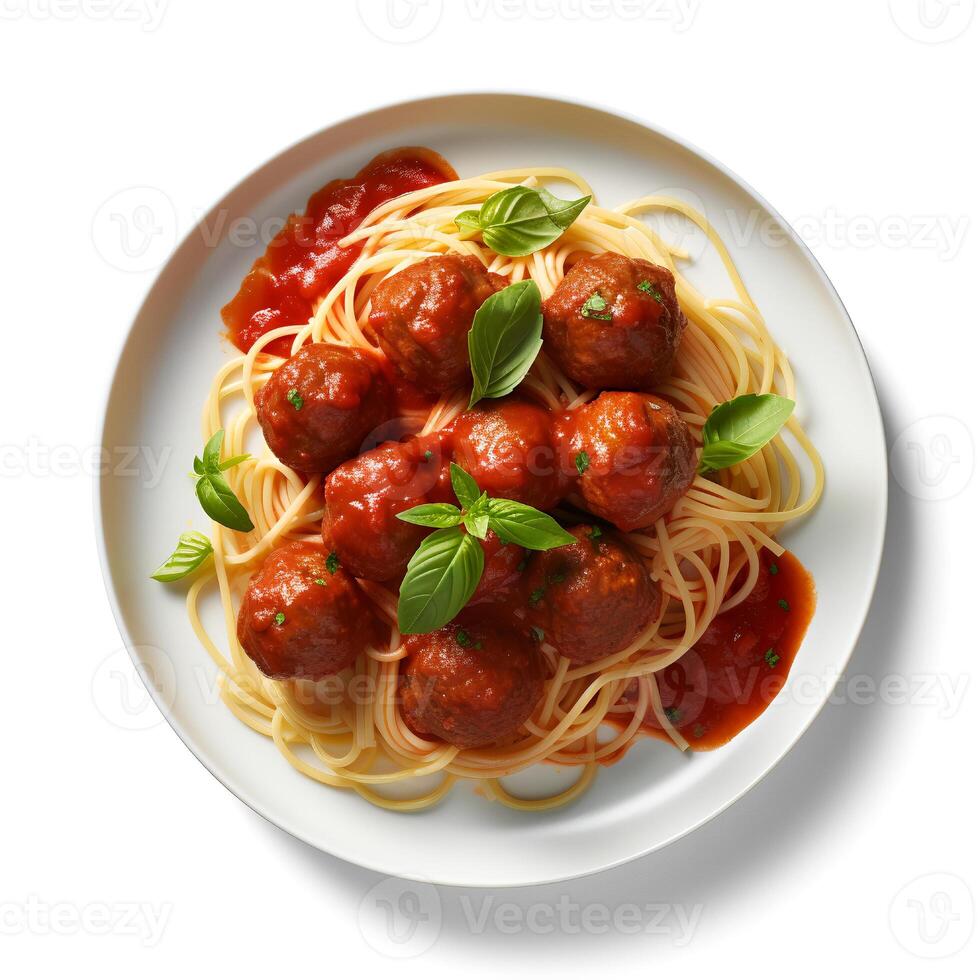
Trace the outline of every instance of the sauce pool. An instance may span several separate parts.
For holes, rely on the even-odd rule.
[[[778,558],[765,549],[760,554],[760,573],[755,587],[741,604],[717,616],[697,643],[679,661],[655,675],[663,706],[671,722],[696,751],[707,751],[724,745],[761,715],[783,687],[815,609],[815,592],[810,574],[789,551]],[[663,739],[669,738],[651,709],[641,729],[644,734]],[[613,714],[609,722],[621,727],[625,715]],[[629,693],[620,704],[630,705]]]
[[[245,353],[259,338],[276,327],[307,323],[317,302],[345,275],[363,248],[360,242],[341,248],[339,242],[356,229],[373,209],[397,196],[458,178],[450,164],[434,151],[420,147],[406,147],[382,153],[362,168],[354,178],[333,180],[311,196],[303,215],[293,214],[249,271],[235,297],[220,311],[231,340]],[[265,348],[269,353],[288,357],[293,337],[278,338]]]

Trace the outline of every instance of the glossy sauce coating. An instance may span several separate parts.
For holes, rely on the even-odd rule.
[[[553,508],[566,493],[570,482],[559,466],[552,428],[553,417],[546,409],[516,396],[498,400],[487,400],[457,418],[448,429],[454,461],[471,475],[480,487],[492,497],[511,499],[545,511]]]
[[[468,615],[435,632],[406,638],[407,658],[402,662],[400,685],[403,713],[408,724],[419,734],[440,739],[462,748],[472,748],[493,744],[514,735],[529,717],[543,692],[543,669],[539,653],[527,635],[499,624],[494,616]]]
[[[604,389],[645,390],[660,383],[669,377],[686,322],[676,298],[674,276],[669,270],[646,261],[608,252],[579,261],[559,284],[552,296],[543,304],[545,350],[570,378],[587,388]]]
[[[269,448],[285,464],[304,473],[328,472],[363,449],[367,438],[389,420],[392,410],[393,392],[382,370],[380,359],[373,353],[331,344],[310,344],[303,347],[276,370],[255,396],[256,414]]]
[[[561,548],[533,554],[522,587],[528,622],[541,632],[543,640],[577,665],[592,663],[626,649],[657,616],[661,600],[661,589],[650,579],[649,572],[626,545],[598,527],[583,525],[570,529],[577,542]]]
[[[484,301],[509,283],[502,277],[487,271],[476,257],[449,254],[425,259],[385,279],[374,291],[369,322],[381,348],[403,376],[432,394],[444,394],[471,385],[467,339],[475,314]]]
[[[317,302],[338,282],[361,252],[362,242],[341,248],[337,242],[355,230],[373,209],[394,197],[458,178],[456,172],[438,153],[422,147],[405,147],[379,154],[352,178],[331,181],[310,197],[304,215],[292,214],[242,282],[239,292],[220,312],[233,342],[241,351],[248,351],[257,339],[275,327],[307,323]],[[271,342],[266,351],[288,357],[293,337],[284,337]]]
[[[765,549],[760,554],[761,567],[756,587],[742,603],[716,617],[697,644],[677,662],[656,675],[662,703],[673,723],[696,752],[719,748],[752,723],[767,707],[783,687],[814,612],[816,597],[811,576],[790,551],[777,558]],[[667,738],[652,710],[648,715],[645,730],[656,737]],[[627,695],[624,704],[635,703]]]
[[[327,478],[324,485],[325,509],[322,530],[326,547],[336,552],[344,567],[356,577],[381,582],[403,578],[409,560],[430,530],[397,519],[397,513],[427,503],[455,503],[450,481],[448,459],[444,454],[442,436],[435,434],[399,442],[388,442],[338,467]]]
[[[237,625],[238,639],[246,653],[266,676],[279,679],[287,678],[317,680],[349,667],[366,645],[378,639],[380,624],[353,578],[342,569],[327,569],[325,549],[317,543],[292,542],[275,549],[251,578],[239,610]]]
[[[581,473],[578,490],[588,510],[625,532],[649,527],[669,511],[691,486],[697,471],[697,449],[689,430],[670,403],[658,396],[628,392],[605,392],[592,402],[555,423],[565,465],[573,464]]]

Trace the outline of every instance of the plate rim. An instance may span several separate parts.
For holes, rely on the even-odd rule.
[[[117,349],[111,372],[103,388],[97,446],[104,446],[111,405],[124,354],[158,284],[176,258],[225,201],[273,163],[327,132],[387,111],[411,109],[425,103],[494,98],[549,102],[568,108],[602,113],[632,124],[687,151],[717,170],[775,218],[806,260],[843,315],[860,354],[860,365],[873,396],[878,485],[874,495],[880,502],[878,526],[874,530],[874,568],[858,607],[860,612],[833,683],[843,678],[864,630],[880,578],[889,509],[888,448],[878,389],[866,350],[842,297],[815,255],[784,216],[762,194],[720,160],[687,139],[639,115],[597,101],[567,97],[550,92],[485,88],[466,91],[439,91],[393,102],[374,103],[322,125],[262,160],[223,193],[179,239],[147,285]],[[796,736],[784,744],[776,758],[729,798],[680,832],[613,860],[602,860],[588,867],[557,875],[537,876],[505,883],[435,878],[348,856],[339,849],[330,849],[287,826],[261,802],[207,762],[206,752],[181,724],[154,685],[145,685],[135,643],[123,614],[109,559],[103,514],[109,474],[97,472],[94,477],[93,510],[99,564],[110,609],[122,641],[142,683],[174,734],[206,771],[246,806],[277,828],[322,853],[382,875],[429,884],[460,888],[513,888],[538,886],[583,878],[616,868],[667,847],[701,828],[754,789],[775,767],[785,760],[828,703],[834,685],[828,685],[823,699],[814,705]]]

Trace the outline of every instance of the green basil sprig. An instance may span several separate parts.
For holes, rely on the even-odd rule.
[[[224,430],[218,430],[208,442],[201,457],[195,457],[194,470],[198,478],[195,489],[202,508],[216,522],[231,529],[243,532],[251,531],[254,526],[247,512],[222,475],[224,471],[248,459],[247,453],[221,462],[220,455]]]
[[[591,196],[569,201],[559,199],[546,190],[515,186],[492,194],[480,209],[462,212],[455,220],[461,232],[473,231],[481,233],[485,244],[499,254],[514,257],[525,256],[548,246],[560,237],[572,224],[590,202]]]
[[[540,292],[533,280],[523,280],[507,287],[488,298],[478,310],[468,335],[468,345],[473,384],[469,405],[470,409],[483,398],[500,398],[512,392],[522,381],[532,366],[542,346],[543,321]]]
[[[531,550],[543,551],[573,543],[577,540],[548,515],[529,506],[506,499],[489,498],[465,470],[453,463],[450,469],[452,484],[462,508],[447,504],[420,505],[398,514],[398,518],[409,523],[438,529],[425,538],[410,562],[400,589],[398,608],[399,629],[404,634],[426,633],[440,628],[452,620],[473,596],[483,574],[484,556],[480,543],[492,529],[505,544],[515,544]]]
[[[791,400],[777,394],[745,394],[715,407],[709,416],[703,428],[702,438],[704,446],[698,472],[703,474],[733,466],[752,457],[776,436],[793,413],[796,404]]]
[[[177,548],[167,560],[150,577],[161,582],[171,582],[181,579],[201,566],[213,551],[211,541],[204,535],[197,531],[180,534]]]

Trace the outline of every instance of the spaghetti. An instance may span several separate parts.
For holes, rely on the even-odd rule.
[[[778,437],[749,459],[709,479],[699,475],[688,493],[651,530],[625,535],[665,593],[659,615],[627,649],[596,663],[577,667],[543,644],[549,679],[541,701],[512,744],[467,750],[425,739],[406,726],[398,707],[399,664],[406,653],[397,626],[397,595],[388,587],[367,581],[360,584],[390,630],[387,645],[367,648],[353,667],[324,686],[321,682],[271,680],[262,674],[240,648],[236,635],[236,609],[251,571],[273,548],[287,540],[319,540],[323,510],[317,494],[319,477],[305,478],[264,450],[227,473],[230,484],[251,515],[255,529],[246,535],[213,524],[214,570],[196,579],[186,598],[193,629],[220,671],[220,697],[238,719],[273,741],[286,760],[301,773],[326,785],[352,790],[374,804],[396,810],[419,810],[437,803],[459,779],[477,780],[491,799],[520,810],[541,810],[566,804],[587,789],[600,764],[616,761],[641,735],[650,716],[681,751],[689,746],[663,706],[656,676],[690,651],[718,615],[737,606],[751,593],[760,576],[760,552],[783,553],[775,538],[782,526],[814,508],[824,480],[820,458],[795,417]],[[531,277],[546,300],[579,257],[610,251],[662,265],[675,275],[678,300],[688,320],[671,379],[657,390],[677,407],[683,420],[697,433],[714,406],[741,394],[775,392],[795,399],[795,380],[786,356],[774,343],[721,238],[704,217],[678,198],[649,195],[611,210],[591,203],[565,234],[548,247],[523,258],[502,257],[458,229],[453,219],[462,211],[513,185],[571,184],[585,196],[593,193],[581,176],[559,167],[497,172],[425,187],[379,205],[340,246],[360,245],[359,258],[316,305],[308,322],[276,327],[219,369],[206,399],[201,423],[204,439],[224,428],[226,456],[245,454],[257,427],[253,396],[284,360],[267,349],[290,341],[293,354],[309,341],[372,348],[366,327],[373,292],[382,280],[427,257],[445,252],[472,256],[513,283]],[[679,268],[689,255],[665,241],[643,217],[653,213],[676,213],[700,228],[724,265],[734,294],[721,300],[704,297]],[[553,410],[573,409],[592,399],[541,353],[524,383],[523,391]],[[521,798],[505,788],[504,777],[542,762],[579,768],[570,788],[542,799]],[[422,435],[445,427],[467,408],[467,393],[459,391],[409,421]],[[198,608],[204,594],[216,591],[222,603],[227,655],[205,627]],[[805,478],[797,457],[807,460],[811,474]]]

